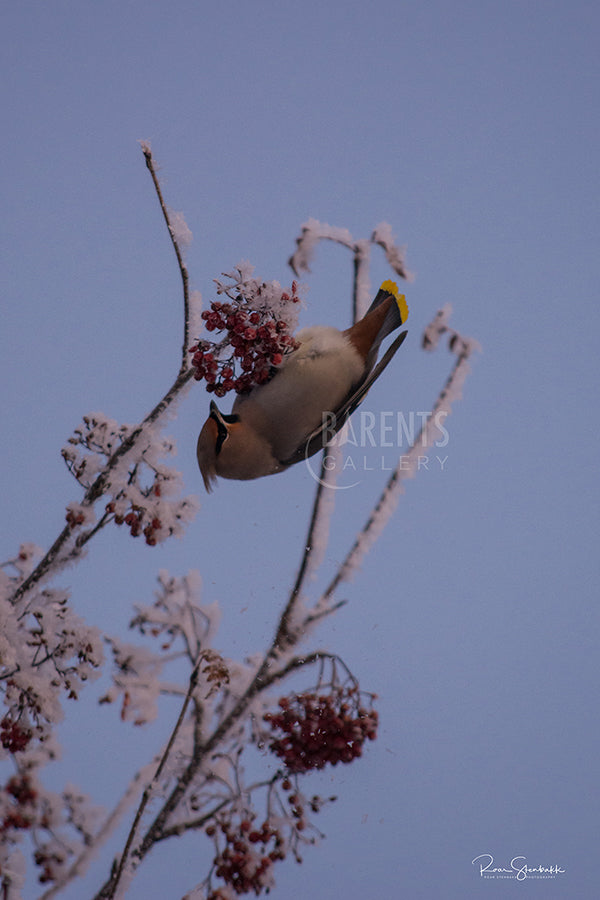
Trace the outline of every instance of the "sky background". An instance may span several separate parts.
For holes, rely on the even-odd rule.
[[[365,239],[379,222],[389,221],[417,279],[404,287],[410,309],[409,339],[364,404],[372,412],[429,410],[453,360],[443,346],[433,356],[420,351],[420,332],[443,303],[453,304],[452,325],[483,345],[450,420],[444,470],[433,464],[410,483],[394,517],[354,580],[338,594],[349,602],[313,641],[341,655],[366,689],[379,694],[380,735],[358,762],[315,778],[314,788],[340,797],[316,819],[328,837],[298,865],[288,860],[277,870],[273,900],[383,897],[596,898],[598,889],[598,505],[596,432],[598,363],[598,5],[593,2],[455,0],[451,2],[221,2],[24,2],[4,6],[2,17],[2,382],[2,559],[12,556],[21,540],[47,547],[62,527],[65,505],[81,496],[59,453],[83,414],[99,410],[124,423],[142,419],[171,382],[179,364],[181,308],[178,271],[138,142],[150,140],[169,207],[183,211],[194,238],[186,257],[192,284],[209,303],[213,278],[247,258],[261,277],[290,283],[287,261],[302,223],[311,216]],[[62,573],[57,583],[71,588],[74,609],[106,631],[126,637],[132,602],[151,603],[157,570],[202,572],[205,603],[218,601],[224,613],[217,647],[239,660],[266,647],[299,561],[315,484],[304,467],[252,483],[223,483],[205,497],[194,457],[198,430],[207,413],[208,395],[195,385],[168,431],[178,440],[177,465],[202,508],[183,539],[151,549],[115,527],[99,534],[79,568]],[[75,781],[109,808],[138,767],[161,746],[178,713],[175,705],[162,704],[160,722],[141,730],[119,724],[116,708],[95,705],[107,681],[92,686],[61,729],[65,758],[46,774],[51,787]],[[127,897],[177,899],[206,875],[209,843],[197,835],[159,849],[144,864]],[[320,245],[307,284],[302,323],[350,324],[351,259],[346,249]],[[330,546],[315,591],[335,570],[388,476],[375,465],[339,498]],[[471,861],[485,852],[503,866],[518,854],[534,865],[559,865],[567,871],[554,881],[484,881]],[[63,896],[78,900],[95,892],[123,838],[122,830],[86,879]],[[390,275],[381,254],[373,250],[372,286]]]

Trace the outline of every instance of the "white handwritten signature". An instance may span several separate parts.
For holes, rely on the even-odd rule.
[[[517,877],[515,879],[521,881],[532,875],[539,875],[554,876],[565,873],[565,869],[557,865],[544,866],[540,865],[533,867],[528,866],[524,856],[517,856],[512,859],[510,863],[510,868],[494,866],[494,857],[490,854],[481,854],[472,860],[472,864],[479,864],[479,871],[481,877],[492,874],[509,874]]]

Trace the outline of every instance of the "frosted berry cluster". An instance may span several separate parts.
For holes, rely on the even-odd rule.
[[[378,718],[376,711],[361,705],[358,689],[353,687],[335,687],[326,695],[311,692],[284,697],[279,700],[280,711],[276,713],[266,713],[263,718],[270,726],[273,736],[269,747],[284,763],[289,772],[296,773],[323,768],[326,764],[349,763],[361,755],[365,739],[375,740],[377,730]]]
[[[3,748],[12,753],[22,752],[28,745],[32,737],[32,731],[23,727],[18,721],[14,721],[8,714],[2,720],[0,724],[0,742]]]
[[[32,786],[28,775],[16,775],[11,777],[3,788],[3,794],[2,801],[3,813],[0,819],[0,837],[12,830],[26,830],[32,827],[36,819],[37,813],[36,803],[38,796],[37,792]]]
[[[269,380],[275,370],[283,361],[285,354],[298,347],[298,342],[292,337],[288,320],[277,315],[290,304],[298,304],[299,299],[297,283],[293,282],[290,291],[280,291],[276,304],[273,303],[273,285],[260,284],[247,295],[240,293],[232,297],[229,302],[213,301],[209,310],[204,310],[201,315],[207,331],[216,331],[224,334],[219,343],[201,339],[190,349],[196,380],[205,380],[207,390],[221,397],[234,389],[238,394],[247,392],[253,387]]]
[[[108,521],[127,527],[133,537],[143,536],[148,545],[154,546],[172,536],[180,536],[198,507],[194,497],[179,498],[179,494],[183,485],[182,475],[163,461],[175,453],[175,445],[172,439],[161,436],[159,424],[139,426],[121,425],[101,413],[83,417],[83,424],[77,428],[61,452],[68,468],[88,493],[81,503],[71,503],[67,509],[66,520],[72,529],[82,525],[93,526],[96,519],[94,503],[90,501],[90,496],[108,495],[103,514],[95,529],[88,532],[86,539]]]
[[[256,823],[257,815],[252,808],[241,811],[237,808],[222,812],[205,828],[206,833],[215,843],[216,852],[211,873],[206,883],[207,900],[233,900],[234,895],[268,893],[274,884],[272,865],[291,853],[298,863],[303,862],[298,847],[315,843],[314,831],[318,833],[306,812],[318,813],[325,803],[335,801],[335,796],[324,799],[317,795],[307,799],[299,790],[296,775],[279,770],[268,785],[268,814],[260,826]],[[224,884],[218,887],[211,887],[212,877],[221,878]]]
[[[217,853],[214,860],[215,874],[234,890],[237,895],[253,892],[258,896],[264,888],[267,892],[272,885],[271,869],[275,861],[285,857],[284,840],[278,829],[272,826],[266,821],[259,827],[255,827],[251,815],[235,825],[228,819],[221,819],[218,825],[210,825],[206,830],[207,836],[216,837],[218,828],[224,840],[224,845]],[[208,900],[219,900],[225,894],[220,888],[209,893]]]
[[[125,524],[129,529],[132,536],[137,537],[143,534],[146,542],[149,546],[155,546],[159,539],[164,539],[164,536],[160,534],[162,526],[161,520],[152,509],[129,501],[129,507],[127,511],[117,511],[117,505],[116,501],[110,501],[105,508],[106,512],[114,515],[114,521],[119,526]],[[152,499],[161,497],[161,487],[160,480],[155,477],[154,483],[145,494]]]

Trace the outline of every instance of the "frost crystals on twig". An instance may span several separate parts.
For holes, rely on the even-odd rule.
[[[347,229],[331,226],[311,218],[302,227],[300,235],[296,240],[297,249],[287,262],[298,277],[301,272],[310,272],[310,266],[317,244],[322,240],[329,240],[346,247],[353,253],[354,276],[352,306],[354,323],[364,315],[372,299],[369,277],[370,249],[372,245],[378,245],[383,249],[387,260],[396,275],[409,281],[413,280],[413,275],[406,267],[404,259],[404,248],[397,246],[394,241],[391,226],[386,223],[380,223],[375,229],[369,239],[355,240]]]
[[[448,323],[451,307],[447,305],[437,315],[426,329],[423,338],[423,346],[427,349],[434,349],[441,335],[447,332],[450,336],[448,346],[456,358],[453,368],[431,411],[407,453],[401,456],[372,512],[321,598],[320,603],[327,602],[341,582],[349,580],[360,565],[365,555],[379,536],[395,510],[400,495],[404,489],[404,480],[414,477],[417,468],[418,458],[425,448],[429,447],[439,435],[438,421],[451,413],[453,403],[461,398],[463,383],[470,369],[467,361],[473,352],[480,349],[478,342],[469,338],[464,338],[457,332],[449,328]]]
[[[258,348],[260,378],[268,379],[292,346],[298,295],[295,283],[288,292],[276,283],[254,280],[249,264],[241,264],[216,287],[228,302],[215,301],[202,317],[208,331],[223,331],[223,340],[210,351],[201,341],[190,347],[199,317],[199,298],[191,292],[182,250],[191,237],[183,216],[166,208],[148,143],[141,145],[176,256],[183,287],[183,342],[179,373],[170,388],[138,426],[121,425],[99,413],[84,417],[62,454],[84,494],[68,506],[64,528],[46,554],[28,543],[0,568],[0,680],[7,708],[0,722],[0,753],[14,764],[14,772],[0,787],[0,896],[17,900],[24,881],[24,859],[16,845],[28,837],[47,900],[83,873],[130,806],[138,801],[125,842],[95,900],[122,898],[138,866],[156,845],[189,831],[204,832],[215,849],[209,872],[186,897],[223,900],[271,889],[275,863],[291,856],[300,862],[303,850],[322,836],[311,820],[328,798],[303,794],[303,777],[308,771],[353,761],[378,731],[373,695],[365,693],[340,657],[324,649],[298,650],[317,622],[339,609],[344,601],[332,598],[337,586],[351,576],[391,515],[406,478],[414,474],[418,452],[435,439],[438,415],[448,415],[468,370],[467,360],[476,345],[450,329],[446,307],[425,331],[424,347],[431,350],[445,334],[457,362],[412,448],[401,459],[367,521],[325,592],[310,606],[307,585],[324,558],[333,513],[334,481],[339,467],[322,466],[297,575],[280,612],[267,650],[239,662],[224,658],[214,643],[219,619],[218,606],[200,603],[201,577],[193,571],[178,579],[161,570],[155,602],[136,606],[130,625],[144,644],[104,637],[113,657],[113,681],[100,702],[118,704],[121,722],[141,726],[157,716],[159,698],[176,698],[179,709],[167,744],[133,778],[113,810],[103,819],[84,794],[71,785],[57,795],[43,788],[38,770],[59,753],[53,728],[63,715],[62,698],[77,699],[86,683],[97,676],[103,659],[101,634],[72,613],[67,593],[43,583],[69,563],[79,560],[82,550],[108,521],[126,525],[132,535],[143,534],[150,546],[184,530],[194,509],[193,498],[180,498],[181,478],[165,461],[175,448],[160,429],[196,373],[219,394],[252,386],[232,364],[249,374]],[[370,303],[369,266],[372,247],[379,245],[395,275],[408,279],[403,250],[395,245],[389,225],[380,224],[368,240],[355,240],[348,231],[311,220],[304,225],[290,263],[295,272],[306,271],[318,240],[331,240],[351,250],[354,274],[352,297],[354,322]],[[269,777],[248,781],[245,760],[263,763],[265,754],[273,755]],[[316,672],[309,684],[292,692],[281,687],[289,676]]]

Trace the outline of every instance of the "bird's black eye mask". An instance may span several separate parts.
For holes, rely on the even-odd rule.
[[[239,421],[239,416],[235,414],[228,415],[224,415],[215,407],[211,409],[210,416],[215,422],[217,426],[217,436],[215,450],[218,456],[225,441],[228,437],[228,430],[227,425],[232,424]]]

